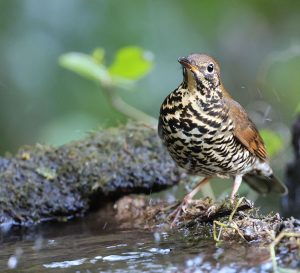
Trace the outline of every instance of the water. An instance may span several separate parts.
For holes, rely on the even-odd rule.
[[[87,217],[71,221],[67,223],[59,223],[43,224],[33,228],[23,229],[15,229],[2,232],[1,237],[0,264],[0,272],[73,272],[77,273],[100,272],[227,272],[271,272],[271,264],[268,260],[268,250],[257,246],[241,245],[226,245],[218,246],[210,239],[205,239],[195,242],[189,238],[184,237],[182,233],[176,232],[162,232],[123,228],[110,217],[105,217],[96,213],[92,213]]]

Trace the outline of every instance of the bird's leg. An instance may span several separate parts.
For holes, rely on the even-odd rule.
[[[230,200],[233,204],[233,202],[235,198],[236,193],[237,193],[242,181],[242,175],[236,175],[234,182],[233,188],[231,193]]]
[[[185,207],[193,198],[206,183],[208,183],[211,178],[210,176],[208,177],[206,177],[199,182],[193,190],[184,197],[182,201],[179,205],[169,216],[169,217],[173,217],[174,215],[174,218],[171,224],[171,227],[175,225],[176,222],[182,211],[185,212]]]

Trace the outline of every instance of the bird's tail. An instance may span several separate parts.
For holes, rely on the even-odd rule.
[[[247,174],[242,177],[245,181],[252,189],[261,194],[266,194],[271,192],[275,192],[284,195],[288,193],[288,190],[286,186],[281,182],[273,175],[269,176],[269,177],[261,175],[255,174]]]

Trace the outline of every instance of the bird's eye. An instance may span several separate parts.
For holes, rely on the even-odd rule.
[[[212,73],[214,69],[214,66],[211,62],[207,67],[207,71],[210,73]]]

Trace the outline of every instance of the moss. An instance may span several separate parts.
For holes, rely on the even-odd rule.
[[[92,208],[101,206],[109,200],[113,200],[128,193],[148,193],[164,189],[177,183],[181,176],[175,165],[163,148],[155,130],[138,123],[128,123],[127,125],[106,130],[98,130],[90,133],[86,138],[57,148],[38,144],[34,146],[23,146],[14,157],[0,158],[0,223],[29,224],[47,220],[80,215]]]

